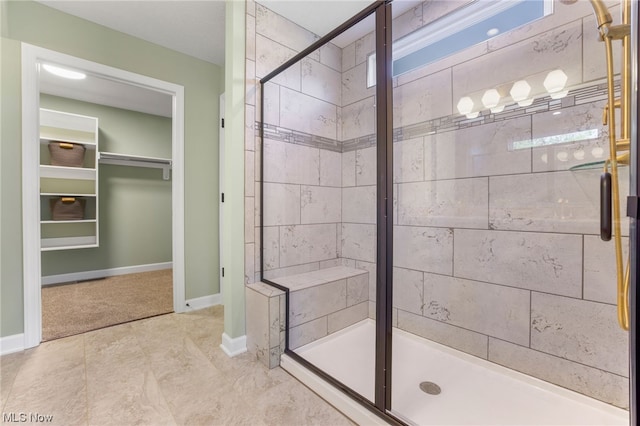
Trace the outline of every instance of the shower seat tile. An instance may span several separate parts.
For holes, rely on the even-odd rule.
[[[434,320],[399,309],[397,323],[398,328],[425,338],[462,351],[481,358],[486,359],[487,355],[488,336]]]
[[[398,267],[427,272],[431,272],[448,275],[451,275],[453,270],[453,247],[454,233],[452,229],[446,228],[436,228],[409,226],[394,226],[394,265]]]
[[[531,139],[531,122],[529,117],[522,117],[473,127],[463,128],[453,132],[447,132],[424,136],[424,158],[425,180],[437,180],[483,176],[506,175],[531,172],[531,149],[510,150],[510,142]]]
[[[473,331],[523,345],[529,345],[530,291],[440,275],[424,273],[424,316],[436,320],[461,327]],[[477,309],[481,307],[492,307],[488,309]]]
[[[454,234],[454,276],[492,283],[562,295],[578,298],[582,296],[582,235],[575,235],[506,231],[494,231],[455,229]]]
[[[290,292],[290,300],[289,307],[290,311],[289,320],[290,328],[327,315],[339,309],[347,308],[346,297],[346,280],[341,280]]]
[[[614,284],[616,274],[615,257],[615,250],[611,242],[605,242],[601,240],[599,236],[584,235],[584,299],[604,303],[613,304],[617,304],[617,290]],[[628,259],[629,238],[623,237],[622,239],[623,259]]]
[[[369,278],[367,273],[362,273],[362,274],[348,278],[347,279],[347,306],[352,306],[363,302],[368,300],[369,290]]]
[[[601,170],[564,171],[490,178],[490,228],[506,230],[582,234],[595,234],[599,232],[599,206],[600,202],[599,181]]]
[[[465,228],[484,229],[488,228],[489,182],[487,178],[474,178],[407,183],[398,184],[398,224],[403,225]]]
[[[630,384],[627,378],[565,359],[493,338],[489,338],[489,360],[504,366],[592,397],[628,410],[629,398],[628,389]]]
[[[289,345],[291,349],[295,349],[299,347],[312,342],[326,336],[328,332],[327,323],[327,316],[324,316],[297,326],[291,326],[289,333]]]
[[[619,327],[617,321],[617,306],[533,292],[531,308],[531,348],[584,364],[626,377],[629,375],[628,334]]]
[[[337,311],[328,315],[327,319],[328,321],[328,335],[368,318],[368,301],[365,301],[352,306],[350,306],[345,309]]]

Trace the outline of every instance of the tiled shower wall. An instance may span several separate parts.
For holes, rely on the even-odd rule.
[[[616,326],[613,246],[598,239],[598,171],[569,171],[570,166],[600,159],[607,154],[606,131],[599,122],[605,97],[601,80],[605,71],[589,3],[583,1],[570,6],[556,2],[554,15],[394,79],[394,170],[395,214],[394,325],[427,338],[622,407],[628,406],[627,336]],[[372,34],[340,50],[330,45],[265,87],[268,103],[265,113],[265,152],[275,156],[264,159],[282,165],[265,173],[265,189],[280,201],[265,208],[265,275],[273,277],[308,271],[340,263],[370,271],[370,316],[375,300],[375,149],[372,144],[375,125],[374,88],[366,88],[366,57],[374,48]],[[259,140],[254,137],[257,105],[253,82],[313,42],[317,37],[261,6],[247,2],[247,103],[246,272],[248,284],[259,277],[258,178]],[[456,112],[458,98],[561,67],[578,88],[562,99],[539,98],[529,107],[508,106],[504,112],[467,119]],[[404,35],[465,3],[429,0],[394,20],[394,39]],[[513,149],[512,142],[592,128],[600,130],[598,139],[544,148]],[[286,248],[304,242],[304,250],[294,255]],[[321,115],[324,120],[302,120]]]

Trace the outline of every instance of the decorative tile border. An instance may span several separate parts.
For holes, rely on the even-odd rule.
[[[606,83],[600,83],[571,90],[567,96],[561,99],[552,99],[548,96],[536,99],[532,105],[523,107],[516,104],[508,105],[501,113],[491,113],[484,110],[478,117],[471,119],[459,114],[450,115],[398,128],[393,129],[393,143],[434,134],[455,131],[465,128],[487,124],[531,115],[607,99],[607,88]],[[339,142],[339,141],[265,123],[264,137],[273,140],[337,152],[348,152],[371,147],[376,145],[376,135],[372,134]],[[260,122],[256,121],[254,126],[257,132],[260,127]],[[616,89],[620,89],[617,83]]]

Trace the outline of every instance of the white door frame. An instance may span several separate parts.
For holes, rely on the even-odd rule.
[[[42,332],[41,295],[41,260],[39,174],[39,120],[39,71],[41,62],[50,62],[83,70],[100,77],[165,93],[173,97],[172,116],[172,218],[173,302],[175,312],[184,312],[185,308],[184,190],[184,90],[183,86],[100,64],[28,44],[22,42],[22,187],[23,253],[24,315],[24,347],[28,348],[40,345]]]
[[[223,125],[225,116],[225,95],[223,92],[219,97],[219,109],[220,113],[219,132],[219,265],[220,269],[219,276],[220,287],[219,291],[221,299],[223,297],[224,285],[224,276],[223,272],[224,268],[223,238],[224,228],[224,213],[223,198],[225,190],[225,182],[224,178],[225,164],[224,138],[225,130]]]

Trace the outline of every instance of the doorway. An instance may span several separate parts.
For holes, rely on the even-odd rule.
[[[40,68],[46,63],[81,71],[113,85],[128,86],[133,93],[143,91],[167,98],[170,111],[170,134],[171,194],[170,206],[172,275],[173,311],[184,312],[185,300],[184,275],[184,135],[184,94],[181,86],[30,45],[22,44],[23,150],[23,256],[24,290],[24,322],[25,348],[37,346],[42,339],[42,298],[41,291],[43,267],[41,256],[43,234],[42,229],[40,182],[40,144],[32,142],[40,140]],[[126,158],[115,156],[110,164],[115,164],[119,161],[139,161],[141,158]],[[96,222],[95,242],[99,244]]]

